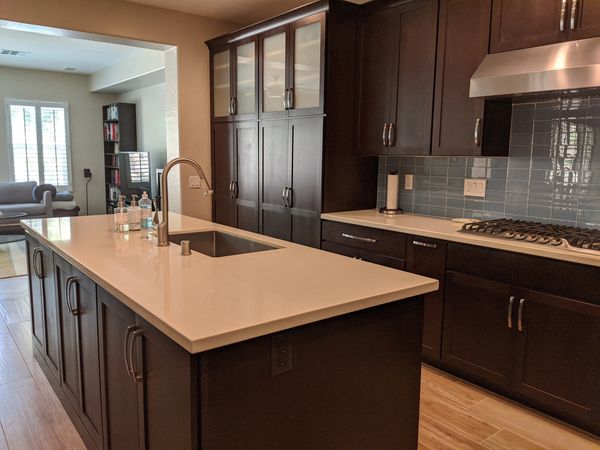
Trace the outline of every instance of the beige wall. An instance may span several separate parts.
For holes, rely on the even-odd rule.
[[[118,0],[95,0],[91,1],[73,0],[0,0],[0,19],[134,39],[169,44],[177,46],[178,67],[177,65],[180,155],[191,157],[199,161],[209,175],[210,161],[210,121],[208,51],[203,41],[234,29],[233,25],[196,16]],[[182,210],[184,214],[205,218],[210,218],[210,200],[195,191],[184,188],[182,192]],[[186,180],[190,172],[184,169],[182,181]],[[174,132],[167,130],[168,136]]]
[[[166,129],[165,88],[165,83],[161,83],[156,85],[130,91],[124,93],[118,94],[118,101],[125,103],[136,103],[136,109],[137,141],[138,147],[138,151],[150,152],[152,174],[151,175],[153,196],[156,192],[156,186],[154,172],[155,169],[164,167],[167,158]]]
[[[82,214],[85,214],[85,180],[83,176],[83,168],[91,168],[93,177],[89,185],[89,214],[100,214],[105,211],[104,184],[103,137],[101,122],[101,106],[116,101],[116,96],[111,94],[95,94],[89,92],[89,76],[83,75],[0,67],[0,142],[0,181],[9,181],[9,162],[4,98],[26,100],[67,102],[69,107],[71,154],[71,169],[75,200],[81,208]]]

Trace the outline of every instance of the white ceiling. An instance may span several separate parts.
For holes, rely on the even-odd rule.
[[[248,25],[280,14],[294,8],[311,2],[311,0],[125,0],[133,2],[194,14],[210,18],[243,25]],[[348,0],[354,3],[365,3],[371,0]]]
[[[57,71],[62,72],[67,68],[76,68],[68,73],[90,74],[115,64],[134,55],[146,52],[154,53],[159,51],[136,47],[63,36],[57,36],[0,28],[0,49],[7,49],[28,52],[25,56],[0,55],[0,66],[5,66],[41,70]]]

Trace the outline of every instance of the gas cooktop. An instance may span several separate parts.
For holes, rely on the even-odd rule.
[[[461,232],[486,235],[501,238],[554,246],[566,248],[573,250],[594,251],[600,256],[600,230],[550,224],[545,224],[521,220],[505,219],[497,219],[488,221],[468,223],[462,226]]]

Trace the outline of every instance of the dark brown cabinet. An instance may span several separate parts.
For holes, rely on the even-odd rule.
[[[213,172],[215,176],[213,203],[213,215],[215,222],[253,232],[258,232],[258,162],[259,158],[258,137],[258,122],[251,121],[247,122],[223,123],[214,123],[212,127],[212,140]]]
[[[436,279],[440,282],[438,291],[424,295],[424,319],[422,352],[425,357],[437,360],[441,359],[442,334],[444,302],[444,282],[445,276],[447,244],[443,241],[415,236],[407,236],[407,265],[406,269],[410,272]]]
[[[495,386],[505,386],[509,384],[513,360],[513,310],[515,311],[517,299],[512,286],[469,275],[449,271],[446,276],[444,329],[442,358],[447,365],[459,371],[468,373],[479,380],[484,380]]]
[[[197,425],[193,418],[197,416],[197,406],[192,400],[196,387],[192,385],[197,373],[190,354],[138,316],[102,288],[98,288],[98,305],[102,385],[106,427],[105,432],[106,448],[113,450],[128,449],[156,449],[175,448],[184,450],[197,448],[198,436]]]
[[[361,20],[360,31],[361,38],[358,119],[358,152],[366,155],[393,154],[430,155],[435,63],[437,19],[437,0],[416,0],[391,7],[386,4],[383,8],[368,12]]]
[[[260,174],[261,230],[263,234],[318,248],[320,244],[320,220],[321,198],[320,184],[321,174],[323,119],[320,115],[313,117],[298,117],[287,120],[261,122],[261,167]]]
[[[32,331],[33,343],[44,359],[53,376],[58,381],[60,365],[59,320],[57,302],[55,294],[55,273],[52,252],[36,240],[26,235],[27,247],[29,280],[30,290]]]
[[[519,301],[516,321],[517,339],[515,350],[516,362],[514,376],[514,389],[516,393],[532,400],[547,408],[555,415],[567,420],[579,417],[591,424],[597,424],[600,417],[600,328],[600,306],[535,291],[527,291]]]
[[[431,151],[433,155],[482,155],[482,141],[484,114],[484,98],[469,98],[470,78],[488,52],[489,42],[489,28],[491,12],[491,0],[440,0],[434,112],[432,147]]]
[[[491,27],[491,39],[490,52],[498,52],[557,43],[569,40],[581,39],[600,36],[600,5],[593,0],[494,0]]]

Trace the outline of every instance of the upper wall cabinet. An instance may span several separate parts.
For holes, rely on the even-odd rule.
[[[261,35],[260,40],[261,44],[260,61],[262,91],[260,105],[261,117],[268,118],[316,114],[323,114],[325,27],[325,13],[320,13],[271,30]]]
[[[258,63],[257,56],[258,52],[257,39],[252,38],[237,42],[233,45],[225,46],[214,51],[211,58],[212,108],[213,121],[225,121],[251,119],[257,117],[258,103],[257,81],[258,77]]]
[[[600,2],[592,0],[493,0],[493,7],[490,50],[492,53],[556,43],[564,41],[600,36]]]
[[[386,4],[383,8],[376,6],[368,11],[361,21],[360,30],[360,67],[358,125],[358,152],[365,155],[394,154],[429,155],[430,151],[436,43],[437,0],[416,0],[391,7]]]
[[[432,150],[432,155],[480,155],[482,151],[482,138],[484,115],[484,98],[469,98],[470,78],[488,52],[489,38],[489,27],[491,12],[491,0],[441,0],[440,5],[436,77]]]

